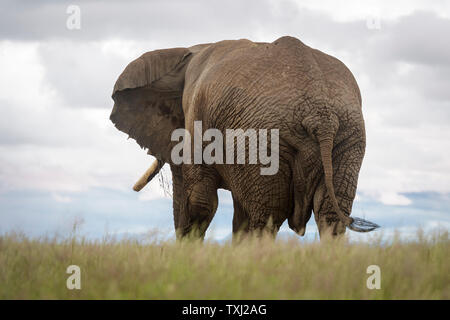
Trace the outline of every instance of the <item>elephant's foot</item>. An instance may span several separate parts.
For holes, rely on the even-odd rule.
[[[346,230],[346,226],[342,222],[334,213],[330,214],[324,214],[320,215],[319,219],[316,219],[316,223],[318,227],[320,239],[331,238],[336,238],[344,235]]]

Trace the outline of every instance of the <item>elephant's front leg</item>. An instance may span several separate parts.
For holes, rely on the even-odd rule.
[[[207,229],[214,216],[218,206],[218,198],[217,191],[219,184],[219,179],[216,173],[213,169],[199,165],[191,165],[183,167],[184,185],[184,199],[180,214],[177,231],[177,239],[188,235],[197,238],[204,238]]]

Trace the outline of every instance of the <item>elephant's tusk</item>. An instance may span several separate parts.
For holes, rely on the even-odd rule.
[[[143,175],[135,184],[133,187],[134,191],[138,192],[148,184],[158,173],[164,164],[163,162],[159,160],[155,160]]]

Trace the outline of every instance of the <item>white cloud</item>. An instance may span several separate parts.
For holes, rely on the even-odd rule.
[[[76,42],[66,40],[41,42],[37,51],[40,62],[45,69],[45,81],[54,88],[65,105],[71,107],[110,108],[112,104],[111,95],[115,80],[130,61],[135,59],[144,52],[150,50],[148,47],[144,48],[135,41],[127,40],[111,40]]]
[[[32,43],[20,43],[5,41],[0,43],[0,86],[9,89],[0,91],[0,111],[2,115],[0,119],[0,175],[1,179],[0,188],[4,190],[34,189],[55,192],[76,192],[95,187],[104,187],[118,189],[130,189],[135,181],[146,168],[152,159],[131,140],[126,140],[126,135],[116,130],[109,120],[110,109],[75,108],[70,105],[70,99],[64,101],[58,86],[48,82],[46,76],[50,61],[44,64],[40,58],[39,45]],[[93,44],[91,49],[108,53],[111,48],[103,49],[110,45],[106,42],[102,44]],[[61,54],[70,55],[70,51],[63,51],[64,43],[46,43],[47,48],[54,45]],[[105,96],[99,95],[100,99],[104,99],[106,104],[112,105],[109,94]],[[84,81],[73,90],[84,92]],[[78,79],[88,79],[90,76],[77,74]],[[111,78],[107,85],[112,88],[115,76]],[[93,67],[87,63],[86,71]],[[105,60],[105,66],[109,65],[111,61]],[[100,58],[94,61],[100,63]]]
[[[418,10],[428,10],[436,13],[443,17],[450,17],[450,4],[444,0],[439,1],[413,0],[399,0],[395,1],[383,0],[367,0],[363,2],[356,0],[325,0],[320,1],[308,0],[294,0],[300,8],[305,8],[325,12],[338,21],[343,22],[364,19],[367,17],[374,16],[389,20],[397,18],[400,16],[408,15]]]
[[[71,197],[62,195],[57,193],[53,193],[52,195],[53,199],[57,202],[65,203],[69,203],[72,202],[72,198]]]
[[[411,200],[404,196],[393,192],[389,192],[380,192],[379,199],[383,204],[390,205],[409,205],[413,202]]]
[[[0,86],[5,89],[0,90],[0,99],[9,101],[11,103],[19,105],[26,105],[35,109],[44,107],[46,102],[52,98],[55,93],[50,88],[44,81],[44,77],[45,67],[40,62],[37,54],[39,46],[39,42],[28,42],[6,41],[4,40],[0,42],[0,68],[1,72],[0,81]],[[33,104],[37,99],[45,104],[36,106]]]

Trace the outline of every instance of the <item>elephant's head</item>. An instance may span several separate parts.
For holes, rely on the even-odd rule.
[[[114,87],[112,97],[114,101],[114,107],[110,118],[117,128],[126,133],[132,138],[143,148],[148,148],[148,153],[165,163],[170,163],[170,153],[175,142],[171,142],[171,135],[174,129],[184,127],[184,116],[181,103],[184,84],[185,71],[192,54],[187,48],[176,48],[164,50],[158,50],[146,53],[129,64],[119,77]]]
[[[172,132],[178,128],[184,128],[184,115],[182,107],[182,97],[184,88],[185,74],[188,65],[194,53],[199,50],[202,45],[189,48],[177,48],[147,52],[129,64],[119,77],[115,84],[112,96],[114,103],[114,108],[109,118],[119,130],[125,132],[143,148],[147,148],[149,154],[157,158],[157,162],[153,163],[134,188],[136,192],[154,177],[164,163],[168,163],[171,167],[173,182],[173,199],[175,228],[176,228],[182,200],[183,181],[181,171],[181,166],[173,164],[170,157],[172,148],[177,142],[171,141]]]

